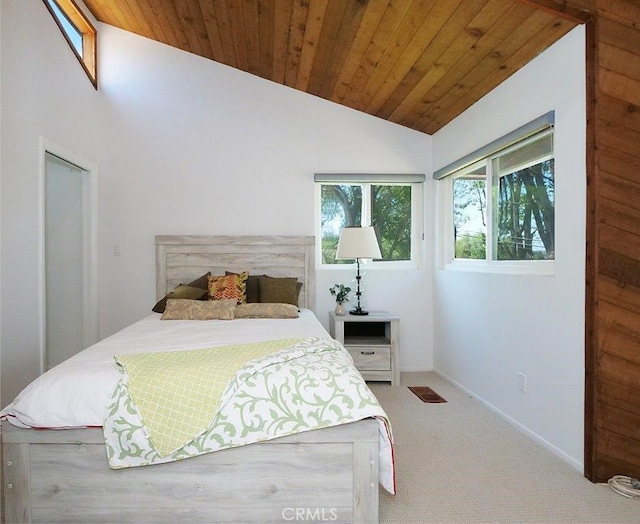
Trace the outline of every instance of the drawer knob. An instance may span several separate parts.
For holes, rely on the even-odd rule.
[[[361,354],[364,355],[374,355],[375,353],[375,351],[361,351]]]

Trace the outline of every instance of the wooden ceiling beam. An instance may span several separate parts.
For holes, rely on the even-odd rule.
[[[595,9],[595,0],[518,0],[520,3],[527,4],[537,9],[543,10],[553,14],[555,16],[559,16],[578,24],[584,23],[590,19]]]

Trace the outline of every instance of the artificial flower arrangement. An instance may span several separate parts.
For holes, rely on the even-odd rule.
[[[331,295],[336,296],[336,303],[341,305],[345,302],[349,301],[348,295],[351,291],[351,288],[343,285],[344,284],[336,284],[329,289]]]

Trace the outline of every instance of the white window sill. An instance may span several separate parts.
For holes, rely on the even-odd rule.
[[[462,260],[458,259],[444,264],[443,270],[448,271],[455,271],[485,273],[542,276],[555,276],[555,261],[551,260],[539,261],[497,261],[475,260]]]

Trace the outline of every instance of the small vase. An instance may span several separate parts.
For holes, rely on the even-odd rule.
[[[338,303],[335,308],[335,314],[338,315],[345,315],[346,313],[346,308],[344,304]]]

